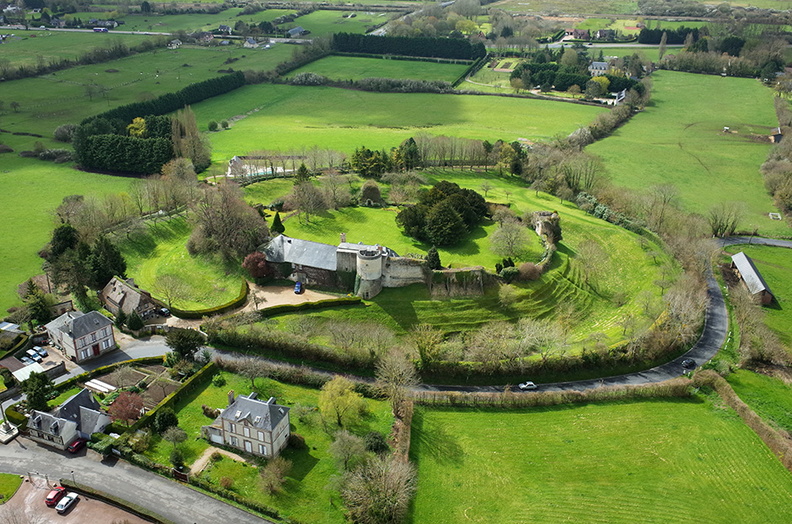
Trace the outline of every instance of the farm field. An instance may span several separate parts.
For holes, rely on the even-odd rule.
[[[311,32],[307,37],[312,38],[329,35],[340,32],[351,33],[365,33],[370,27],[387,22],[394,13],[382,12],[350,11],[318,10],[307,15],[297,18],[289,24],[283,24],[279,27],[287,28],[300,26]],[[353,18],[345,18],[341,15],[347,15],[354,12],[357,16]]]
[[[3,190],[0,194],[0,222],[7,228],[15,232],[13,238],[8,240],[0,251],[0,267],[4,268],[0,273],[0,309],[4,314],[6,309],[16,304],[19,300],[16,294],[16,287],[30,277],[42,273],[41,266],[43,261],[36,254],[49,240],[52,230],[56,226],[52,213],[66,195],[79,194],[98,196],[127,191],[133,182],[128,178],[83,172],[66,165],[59,165],[34,159],[24,159],[12,153],[0,156],[0,181],[3,185]],[[6,141],[7,134],[2,134],[2,140]]]
[[[191,232],[189,224],[182,218],[174,218],[167,221],[150,224],[146,233],[121,242],[119,246],[127,262],[129,277],[134,278],[137,285],[151,292],[154,297],[166,300],[159,284],[161,278],[167,276],[180,282],[181,291],[174,300],[172,306],[188,310],[215,307],[231,301],[239,295],[242,282],[242,270],[237,265],[226,266],[220,261],[206,256],[193,256],[188,253],[186,245]]]
[[[644,523],[689,522],[778,522],[792,520],[792,509],[788,503],[792,493],[792,476],[733,411],[713,406],[708,399],[690,400],[651,400],[640,402],[606,403],[506,411],[491,409],[476,410],[416,409],[413,424],[411,457],[418,464],[418,490],[410,520],[413,524],[467,522],[487,523],[513,521],[517,515],[530,515],[530,522],[635,522],[637,513]]]
[[[201,31],[210,31],[218,29],[219,25],[228,25],[233,28],[237,21],[242,21],[249,24],[264,21],[270,21],[281,16],[294,13],[294,10],[278,9],[262,11],[251,15],[241,15],[242,8],[230,8],[215,14],[202,14],[196,13],[172,15],[146,14],[130,14],[123,17],[125,23],[119,30],[137,31],[170,32],[184,31],[188,32]]]
[[[435,170],[427,173],[430,184],[445,179],[478,191],[484,180],[491,185],[487,199],[492,202],[509,202],[518,214],[535,210],[553,209],[559,212],[564,236],[551,271],[538,281],[517,284],[518,302],[511,308],[502,308],[494,292],[481,297],[443,300],[432,300],[424,286],[385,290],[371,301],[366,309],[354,308],[326,310],[314,314],[326,318],[350,319],[382,323],[399,333],[404,333],[417,323],[429,323],[449,333],[477,328],[489,321],[515,320],[521,316],[552,317],[558,314],[560,305],[573,308],[577,313],[571,321],[570,342],[578,342],[592,333],[601,332],[614,344],[624,336],[618,321],[626,316],[637,317],[637,328],[654,320],[643,316],[639,298],[643,294],[654,298],[653,309],[659,306],[659,294],[652,283],[660,277],[664,257],[655,264],[637,236],[623,229],[594,218],[545,194],[537,195],[517,182],[500,178],[492,173]],[[347,208],[314,218],[308,224],[291,217],[284,221],[286,235],[337,245],[340,232],[346,232],[348,240],[383,244],[403,255],[410,253],[425,254],[429,247],[404,236],[395,223],[395,211],[387,209]],[[443,264],[458,267],[482,265],[491,270],[500,259],[490,252],[488,236],[497,226],[488,224],[478,228],[466,242],[458,247],[438,249]],[[610,255],[619,254],[619,274],[604,272],[598,281],[598,294],[582,281],[574,255],[583,243],[598,243]],[[255,189],[257,198],[264,203],[271,201],[266,192],[268,181],[251,185],[245,190]],[[533,237],[530,251],[524,260],[538,260],[543,249]],[[616,294],[623,294],[627,300],[618,308],[610,299]],[[301,314],[283,318],[303,318]],[[281,191],[279,184],[274,191]]]
[[[336,490],[327,488],[331,476],[337,474],[335,462],[328,450],[332,438],[324,429],[319,415],[316,411],[310,412],[302,421],[294,409],[290,414],[291,429],[304,437],[308,448],[301,450],[288,448],[280,455],[293,462],[293,467],[284,485],[284,492],[274,495],[265,494],[259,485],[258,467],[246,465],[225,458],[204,470],[202,477],[217,484],[223,476],[234,478],[232,491],[257,500],[300,522],[331,524],[346,522],[340,509],[342,505]],[[250,380],[227,372],[219,372],[226,382],[223,386],[208,385],[188,395],[174,407],[179,419],[179,426],[190,435],[200,435],[200,427],[213,421],[204,415],[201,406],[205,405],[216,408],[225,408],[227,404],[227,391],[232,390],[240,394],[250,394]],[[256,390],[260,398],[276,397],[278,404],[294,407],[300,405],[314,408],[318,402],[318,390],[274,381],[269,379],[257,379]],[[347,429],[362,436],[373,430],[387,435],[393,422],[388,402],[365,399],[371,414],[356,426]],[[187,464],[193,463],[209,446],[208,442],[199,438],[190,438],[180,446]],[[163,464],[168,464],[172,445],[158,437],[153,437],[151,448],[145,453],[148,457]]]
[[[777,210],[766,191],[759,170],[771,146],[767,137],[777,124],[772,102],[772,92],[754,79],[728,78],[663,71],[653,74],[654,89],[650,105],[610,136],[588,147],[587,151],[601,157],[614,183],[638,191],[660,184],[672,184],[678,189],[679,199],[686,210],[706,215],[710,208],[719,203],[738,200],[744,203],[745,215],[739,227],[748,228],[758,227],[761,235],[788,235],[788,229],[783,222],[771,220],[767,214]],[[724,133],[723,126],[730,126],[730,132]]]
[[[133,46],[147,40],[155,41],[158,37],[150,36],[102,33],[59,32],[39,30],[35,31],[19,31],[16,37],[8,38],[2,45],[3,57],[12,68],[21,65],[35,65],[41,61],[48,63],[53,60],[64,59],[75,59],[85,52],[97,47],[104,47],[119,41],[129,46]]]
[[[727,376],[726,378],[740,398],[762,417],[766,421],[774,427],[779,428],[788,432],[792,432],[792,387],[780,379],[757,373],[745,369],[741,369]]]
[[[792,324],[792,306],[789,302],[792,297],[792,250],[786,248],[750,245],[727,246],[726,251],[733,254],[743,251],[751,258],[772,292],[776,298],[774,302],[762,308],[765,313],[765,323],[779,336],[781,340],[788,348],[792,348],[792,333],[789,328]]]
[[[373,77],[424,80],[441,80],[452,82],[465,72],[468,66],[464,65],[437,63],[423,61],[389,60],[341,56],[328,56],[289,73],[288,77],[292,77],[297,74],[307,72],[320,74],[335,80],[361,79]]]
[[[595,15],[612,14],[618,15],[629,14],[634,14],[638,12],[638,2],[633,0],[538,0],[534,2],[526,2],[522,0],[501,0],[490,5],[514,13],[534,13],[555,15],[559,13],[582,15],[587,14]],[[785,0],[731,0],[722,3],[734,6],[745,7],[751,6],[755,7],[782,11],[792,8],[792,2]],[[703,0],[698,3],[707,4]]]
[[[512,141],[522,137],[534,140],[569,133],[593,120],[604,108],[543,101],[475,96],[457,96],[417,93],[411,94],[365,92],[325,87],[306,87],[279,85],[253,85],[235,90],[233,94],[214,98],[193,106],[200,125],[204,126],[211,120],[228,120],[237,115],[244,118],[235,121],[230,130],[212,135],[213,159],[216,163],[224,162],[236,155],[262,149],[288,151],[317,145],[351,154],[355,148],[364,145],[372,149],[396,147],[404,140],[418,133],[480,139]]]

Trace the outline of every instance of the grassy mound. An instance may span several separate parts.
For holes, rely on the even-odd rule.
[[[792,494],[789,473],[750,429],[733,412],[702,401],[659,400],[640,402],[610,403],[518,411],[417,409],[413,424],[411,457],[417,462],[419,471],[418,491],[412,517],[412,523],[507,522],[529,514],[532,522],[635,522],[637,513],[641,522],[764,522],[792,520],[792,510],[786,502]]]

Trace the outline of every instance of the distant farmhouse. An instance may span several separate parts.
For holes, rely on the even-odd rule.
[[[764,305],[770,304],[773,300],[774,296],[766,283],[750,258],[744,252],[740,252],[732,256],[732,262],[731,267],[746,287],[752,296],[758,296],[761,303]]]
[[[354,293],[365,299],[373,298],[385,287],[400,287],[418,283],[427,283],[431,272],[426,266],[425,261],[413,258],[401,257],[389,248],[378,245],[353,244],[346,241],[346,235],[342,233],[340,243],[336,246],[279,235],[260,248],[267,260],[277,267],[283,277],[313,285],[336,286],[348,286],[354,282]]]
[[[276,404],[275,398],[271,397],[265,402],[257,399],[256,394],[234,396],[234,391],[228,391],[228,407],[223,410],[211,425],[202,427],[202,435],[213,443],[229,446],[251,454],[268,458],[276,457],[286,447],[290,433],[289,408]]]

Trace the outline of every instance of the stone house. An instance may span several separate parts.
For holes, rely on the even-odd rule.
[[[762,305],[766,305],[771,303],[775,297],[750,258],[744,252],[740,252],[732,256],[732,260],[731,267],[735,274],[744,284],[753,297],[757,295]]]
[[[91,434],[103,431],[112,419],[102,411],[99,404],[88,389],[84,389],[68,399],[60,406],[51,413],[32,410],[27,428],[31,439],[40,443],[60,449],[64,449],[78,438],[90,438]]]
[[[112,322],[106,317],[95,311],[85,314],[78,311],[65,313],[49,323],[45,326],[52,345],[57,347],[69,358],[75,362],[80,363],[99,356],[116,348]]]
[[[585,29],[573,29],[572,34],[573,39],[584,40],[589,40],[590,38],[590,34],[589,30]]]
[[[605,62],[594,61],[589,65],[588,70],[591,76],[599,76],[607,74],[610,68],[609,63]]]
[[[243,45],[244,48],[257,48],[259,44],[258,43],[254,38],[250,37],[247,37]]]
[[[275,398],[271,397],[265,402],[256,398],[256,394],[234,396],[234,391],[228,391],[228,405],[210,426],[202,426],[202,435],[211,442],[232,447],[251,454],[267,458],[274,458],[287,446],[290,433],[290,423],[289,414],[290,408],[276,404]]]
[[[136,287],[133,279],[123,280],[117,277],[113,277],[108,283],[99,293],[99,298],[106,309],[116,316],[122,311],[128,316],[134,311],[144,320],[155,316],[159,306],[149,293]]]

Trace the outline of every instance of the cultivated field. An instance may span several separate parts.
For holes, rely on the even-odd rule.
[[[792,476],[745,424],[732,412],[700,398],[692,401],[661,400],[557,407],[522,411],[417,409],[413,423],[411,457],[417,462],[419,473],[418,491],[411,520],[412,524],[472,522],[625,522],[663,523],[672,522],[780,522],[792,519]]]
[[[568,133],[591,122],[603,108],[545,101],[477,96],[456,96],[418,93],[410,94],[365,92],[325,87],[305,87],[278,85],[254,85],[241,88],[228,95],[218,97],[196,104],[193,108],[202,126],[211,120],[236,119],[230,131],[212,135],[214,162],[224,162],[236,155],[263,149],[288,151],[315,146],[339,150],[349,154],[362,145],[374,149],[395,147],[408,138],[422,132],[466,138],[513,141],[521,137],[535,140]]]
[[[305,72],[310,72],[320,74],[335,80],[354,80],[373,77],[424,80],[441,80],[452,82],[465,72],[467,65],[450,64],[419,61],[397,60],[388,60],[340,56],[330,56],[311,63],[290,73],[288,77]]]
[[[789,328],[792,324],[792,305],[789,301],[792,297],[792,250],[786,248],[752,245],[739,245],[726,248],[728,252],[734,254],[741,251],[745,252],[753,261],[776,298],[773,303],[762,308],[765,313],[765,322],[780,337],[781,341],[789,347],[792,347],[792,333]]]
[[[587,147],[588,151],[601,157],[615,184],[641,191],[658,184],[673,184],[678,189],[681,202],[686,210],[706,215],[711,207],[721,202],[741,201],[745,208],[745,216],[739,227],[752,229],[756,226],[763,235],[788,234],[788,229],[783,222],[769,220],[767,213],[777,211],[765,189],[759,169],[771,147],[768,136],[777,124],[772,102],[772,92],[755,80],[659,71],[653,75],[654,89],[649,107],[607,138]],[[728,125],[730,132],[724,132],[723,127]]]

